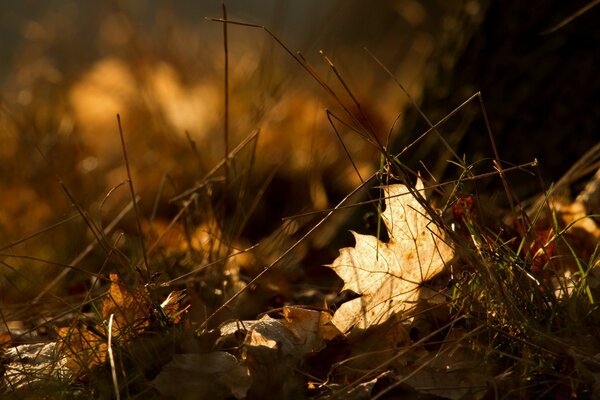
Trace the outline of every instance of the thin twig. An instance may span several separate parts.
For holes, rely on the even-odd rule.
[[[129,187],[134,209],[140,243],[143,256],[143,267],[140,272],[144,281],[148,283],[150,279],[149,274],[149,264],[144,239],[143,231],[142,231],[140,214],[136,199],[136,196],[133,184],[128,157],[126,149],[120,115],[117,113],[117,119],[123,154],[128,180]]]
[[[560,22],[549,29],[542,31],[539,35],[546,35],[557,31],[573,21],[575,19],[579,17],[590,10],[594,7],[600,4],[600,0],[592,0],[591,2],[585,5],[569,16]]]
[[[76,218],[80,217],[80,214],[74,214],[51,225],[15,241],[1,247],[0,246],[0,251],[2,251],[27,241],[41,234],[45,233],[66,223]]]
[[[228,40],[228,24],[224,21],[223,26],[223,32],[224,68],[224,139],[225,169],[225,188],[228,188],[228,178],[229,160],[228,156],[229,152],[229,63]],[[227,21],[227,11],[225,1],[223,1],[222,6],[223,20]]]
[[[204,270],[209,267],[223,262],[228,259],[243,253],[250,251],[259,246],[259,243],[249,247],[245,249],[232,253],[213,262],[206,264],[187,273],[181,275],[169,281],[161,283],[157,286],[166,287],[170,286],[174,283]],[[225,305],[221,306],[224,307]]]
[[[498,175],[499,171],[495,170],[495,171],[467,177],[462,177],[459,179],[442,182],[432,185],[427,186],[416,192],[426,192],[426,191],[438,189],[445,186],[456,184],[468,181],[474,181]],[[291,219],[295,219],[312,215],[351,208],[363,205],[375,203],[379,201],[379,199],[368,200],[332,208],[318,210],[301,213],[296,214],[282,218],[283,221]],[[534,167],[537,165],[537,161],[532,162],[502,169],[504,172],[521,171],[528,167]],[[405,193],[401,195],[383,197],[383,199],[407,195],[411,193]]]
[[[231,159],[235,157],[237,153],[241,151],[245,146],[257,137],[261,130],[255,130],[239,144],[223,159],[218,163],[205,175],[200,184],[177,195],[170,199],[169,202],[171,203],[179,201],[189,196],[205,187],[211,178],[220,168],[224,166],[228,159]]]
[[[203,323],[201,328],[206,329],[210,320],[220,312],[225,309],[244,292],[251,287],[274,267],[280,263],[284,258],[307,238],[311,234],[327,220],[332,215],[336,208],[340,206],[351,197],[355,194],[374,178],[378,175],[374,173],[360,185],[358,186],[341,200],[336,207],[332,210],[317,223],[305,234],[294,243],[275,260],[271,264],[266,267],[251,280],[247,284],[247,285],[232,296],[213,312]]]

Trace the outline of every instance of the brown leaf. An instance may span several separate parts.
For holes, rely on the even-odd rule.
[[[2,352],[2,363],[0,381],[0,385],[3,389],[1,398],[12,398],[9,393],[12,391],[15,398],[23,398],[23,395],[28,398],[33,398],[35,395],[26,396],[24,392],[20,397],[14,391],[22,389],[28,393],[33,393],[37,386],[47,383],[50,379],[67,380],[72,377],[72,372],[67,366],[68,360],[63,357],[58,357],[57,350],[57,344],[53,342],[43,343],[37,343],[23,344],[12,347]],[[8,388],[9,392],[3,390]]]
[[[12,337],[10,333],[11,332],[0,332],[0,349],[10,347],[12,341]]]
[[[89,330],[84,326],[77,325],[70,327],[57,328],[56,332],[58,336],[59,352],[67,359],[66,366],[77,376],[98,365],[103,364],[106,360],[106,354],[108,347],[106,341],[98,335]]]
[[[353,291],[362,296],[343,304],[334,314],[333,323],[344,333],[354,326],[365,329],[373,325],[383,323],[393,315],[405,311],[418,299],[418,286],[441,271],[453,256],[453,251],[444,241],[443,232],[430,219],[426,210],[410,192],[406,186],[398,184],[384,187],[388,205],[382,215],[390,237],[389,243],[383,243],[375,237],[352,232],[356,240],[355,248],[344,248],[340,250],[340,256],[330,265],[345,282],[343,289]],[[423,181],[418,180],[416,190],[423,190]]]
[[[141,331],[145,327],[149,325],[148,319],[150,312],[150,302],[145,293],[128,289],[119,282],[118,274],[110,274],[111,283],[109,292],[103,301],[101,311],[102,318],[107,322],[111,314],[114,314],[113,329],[113,334],[116,338],[125,334],[131,336]]]
[[[266,316],[256,321],[233,321],[224,324],[218,329],[222,339],[233,344],[241,335],[245,335],[242,347],[241,359],[248,368],[253,381],[248,398],[290,398],[293,393],[303,392],[303,381],[295,371],[296,366],[309,355],[320,351],[326,346],[326,342],[341,334],[331,322],[331,316],[325,312],[294,306],[283,307],[284,319],[276,319]]]
[[[332,324],[330,315],[325,312],[293,306],[285,306],[283,310],[284,320],[276,319],[266,316],[257,321],[245,321],[244,325],[249,327],[245,342],[246,350],[258,347],[264,347],[278,351],[272,355],[276,358],[284,356],[299,360],[308,353],[320,351],[325,346],[325,342],[342,333]]]
[[[325,345],[325,341],[331,340],[336,336],[340,335],[340,331],[331,323],[331,315],[327,312],[312,310],[300,307],[287,306],[283,308],[283,314],[285,319],[284,326],[297,337],[300,343],[304,344],[306,352],[313,351],[320,351]]]
[[[150,318],[152,314],[151,302],[143,291],[128,289],[120,283],[117,274],[110,274],[111,285],[107,294],[103,299],[100,314],[102,321],[98,323],[89,322],[87,325],[76,323],[69,327],[56,328],[59,339],[59,349],[64,357],[68,359],[66,365],[75,375],[79,375],[89,369],[106,362],[108,330],[108,321],[113,314],[112,337],[123,343],[127,343],[150,326]],[[160,306],[166,317],[170,319],[173,324],[178,324],[181,320],[182,315],[187,311],[187,307],[182,308],[181,303],[185,295],[184,290],[171,292]]]

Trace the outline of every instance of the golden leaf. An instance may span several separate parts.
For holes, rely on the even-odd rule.
[[[90,322],[86,325],[77,322],[69,327],[56,328],[56,332],[59,338],[59,348],[62,355],[67,358],[67,366],[75,375],[79,375],[95,366],[102,364],[106,361],[108,330],[108,320],[113,314],[112,336],[123,344],[131,341],[134,337],[150,327],[150,321],[152,314],[152,307],[147,295],[141,290],[128,289],[120,283],[117,274],[110,274],[110,288],[102,303],[100,312],[101,322],[97,323]],[[182,302],[186,295],[183,290],[171,292],[160,306],[164,314],[174,324],[180,323],[188,307],[183,307]]]
[[[56,332],[59,338],[59,351],[63,357],[67,358],[66,366],[77,376],[90,369],[105,362],[108,347],[106,341],[97,334],[78,324],[70,327],[57,328]]]
[[[101,313],[102,318],[107,322],[111,314],[114,314],[113,329],[113,335],[116,337],[122,336],[126,334],[130,336],[139,332],[149,325],[148,318],[150,314],[150,302],[146,295],[142,292],[130,290],[120,283],[117,274],[110,274],[111,285],[108,293],[104,299],[102,304]]]
[[[418,286],[441,271],[453,256],[453,251],[445,242],[442,230],[432,222],[427,212],[406,186],[399,184],[385,187],[387,208],[382,214],[390,238],[389,243],[384,243],[372,236],[352,232],[356,241],[355,248],[341,248],[339,257],[330,266],[345,282],[343,290],[350,290],[362,296],[343,304],[335,313],[333,323],[344,333],[354,326],[365,329],[370,326],[383,323],[393,315],[407,310],[418,299]],[[423,182],[419,178],[415,190],[423,190]]]

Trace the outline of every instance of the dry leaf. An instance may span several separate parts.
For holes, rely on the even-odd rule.
[[[105,363],[108,346],[106,338],[108,335],[106,325],[100,324],[91,324],[76,323],[71,326],[56,329],[60,351],[68,360],[66,365],[75,375],[79,375],[92,368]],[[104,297],[101,308],[101,316],[106,324],[111,314],[114,314],[112,333],[115,338],[120,338],[124,341],[133,336],[136,332],[131,328],[138,324],[137,330],[143,329],[148,323],[147,317],[148,313],[148,305],[141,296],[135,294],[121,285],[117,274],[110,274],[111,283],[108,294]]]
[[[303,344],[306,352],[313,352],[320,351],[325,345],[325,341],[331,340],[341,333],[331,322],[331,315],[326,312],[291,306],[283,307],[283,315],[285,319],[285,325],[290,332]]]
[[[131,336],[142,331],[145,327],[149,325],[150,305],[150,301],[144,293],[127,289],[123,284],[119,283],[119,279],[117,274],[110,274],[111,283],[109,292],[103,301],[101,311],[102,318],[107,322],[112,314],[114,314],[113,330],[112,334],[116,337],[126,335]]]
[[[45,383],[50,379],[67,380],[72,377],[71,371],[66,364],[69,363],[67,359],[59,356],[56,343],[51,342],[49,343],[35,343],[18,345],[7,350],[2,354],[2,367],[3,373],[0,379],[0,387],[7,388],[14,390],[22,389],[29,390],[33,389],[36,385]],[[6,396],[7,392],[1,391],[2,395]]]
[[[12,342],[12,336],[10,332],[0,332],[0,349],[6,348],[10,347],[10,346]]]
[[[108,347],[105,340],[95,333],[89,330],[85,326],[78,325],[71,327],[56,328],[56,332],[58,337],[59,352],[67,360],[66,366],[77,376],[92,368],[105,362]]]
[[[344,333],[354,326],[363,329],[385,322],[394,314],[404,312],[418,299],[418,286],[441,271],[453,256],[453,250],[445,243],[443,232],[430,219],[427,212],[406,186],[398,184],[385,187],[387,208],[382,214],[390,238],[389,243],[383,243],[375,237],[352,232],[356,240],[355,248],[344,248],[340,250],[340,256],[330,265],[345,282],[343,289],[353,291],[362,296],[343,304],[335,313],[333,323]],[[415,190],[423,190],[423,182],[419,178]]]
[[[251,348],[264,347],[278,352],[273,357],[280,357],[284,356],[299,360],[307,354],[313,352],[317,352],[324,348],[326,342],[341,334],[339,330],[331,323],[331,316],[325,312],[287,305],[283,310],[284,320],[276,319],[266,316],[257,321],[245,321],[243,325],[248,327],[248,332],[245,344],[247,353]],[[230,332],[233,328],[227,328]]]
[[[248,398],[290,398],[293,393],[299,393],[303,391],[303,379],[295,372],[297,365],[310,354],[318,352],[326,346],[326,342],[341,334],[331,323],[331,316],[325,312],[292,306],[282,308],[284,319],[274,319],[268,316],[255,321],[235,321],[224,324],[219,329],[222,340],[228,340],[241,334],[245,335],[242,350],[241,360],[249,369],[253,382],[248,394]]]
[[[62,355],[68,359],[66,365],[76,376],[91,368],[106,362],[108,329],[108,320],[113,314],[112,336],[122,343],[126,343],[150,327],[152,312],[151,302],[143,291],[128,289],[120,283],[117,274],[110,274],[111,285],[108,293],[103,300],[100,313],[103,320],[100,324],[90,322],[86,325],[77,322],[73,326],[57,328],[59,349]],[[175,291],[170,293],[160,306],[166,317],[174,324],[180,323],[183,315],[187,311],[187,307],[182,308],[181,302],[185,296],[184,291]]]

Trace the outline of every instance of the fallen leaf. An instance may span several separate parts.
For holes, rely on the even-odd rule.
[[[41,385],[50,379],[69,380],[72,376],[71,370],[67,366],[68,359],[59,356],[56,343],[51,342],[49,343],[35,343],[18,345],[9,349],[2,353],[2,366],[0,369],[3,373],[0,379],[0,387],[12,390],[24,389],[30,391],[38,385]],[[2,395],[8,395],[3,390]]]
[[[221,328],[221,332],[246,332],[242,350],[242,359],[247,366],[253,379],[248,398],[291,398],[304,391],[304,380],[296,371],[297,367],[309,354],[313,354],[321,350],[326,346],[326,342],[341,334],[331,323],[331,316],[326,312],[291,306],[282,308],[284,319],[276,319],[266,316],[257,321],[245,321],[241,324],[229,323],[227,327]]]
[[[419,285],[441,271],[453,257],[453,250],[444,240],[444,235],[441,229],[432,222],[427,212],[406,186],[399,184],[384,187],[387,207],[382,216],[390,238],[389,243],[383,243],[373,236],[352,232],[356,241],[355,248],[341,248],[339,257],[330,266],[345,281],[342,290],[350,290],[362,296],[343,304],[336,312],[332,321],[340,331],[346,332],[354,326],[363,329],[384,322],[394,315],[406,311],[418,298]],[[415,190],[423,190],[423,183],[419,178]]]
[[[119,282],[118,274],[110,274],[111,285],[108,292],[102,302],[100,313],[101,320],[96,323],[89,321],[85,323],[75,321],[71,326],[56,328],[60,353],[67,359],[66,366],[76,375],[80,375],[91,368],[106,363],[108,330],[108,321],[113,314],[112,337],[123,344],[129,342],[138,335],[151,327],[152,305],[147,295],[141,290],[129,289]],[[189,307],[183,307],[184,291],[173,291],[160,305],[162,311],[171,324],[178,325]]]
[[[111,285],[108,293],[105,297],[102,304],[101,313],[102,318],[107,322],[112,314],[114,314],[113,331],[113,336],[120,337],[125,335],[132,336],[141,331],[149,324],[149,318],[151,306],[150,301],[143,292],[131,290],[127,288],[120,282],[117,274],[110,274]]]
[[[284,325],[304,346],[305,352],[315,352],[321,350],[325,345],[325,341],[331,340],[341,333],[331,322],[331,315],[326,312],[291,306],[283,307],[282,313],[285,319]]]
[[[65,365],[77,376],[92,368],[105,362],[108,347],[106,341],[97,334],[91,331],[86,327],[80,324],[75,324],[75,326],[57,328],[56,331],[58,338],[58,345],[59,353],[67,360]]]
[[[10,347],[12,341],[12,337],[10,332],[0,332],[0,349]]]

